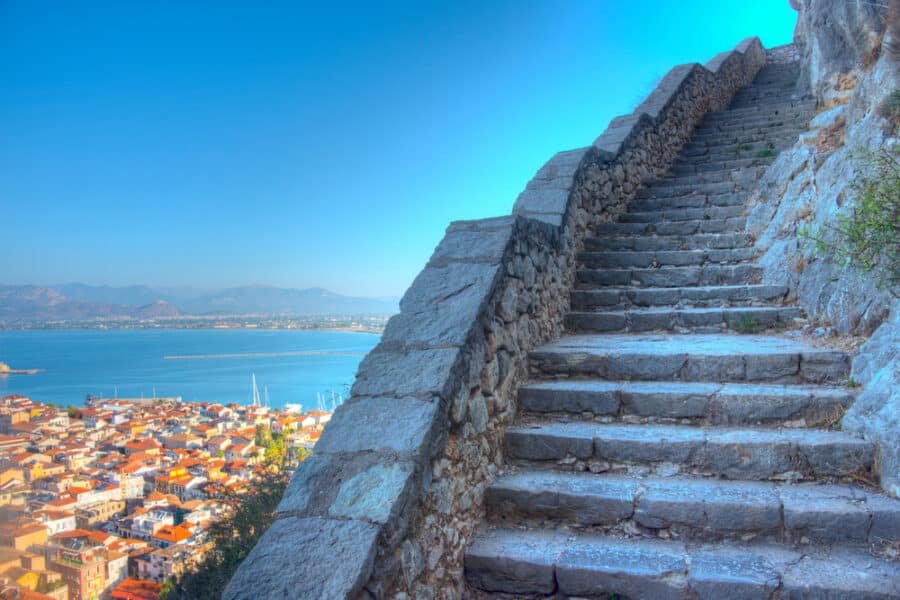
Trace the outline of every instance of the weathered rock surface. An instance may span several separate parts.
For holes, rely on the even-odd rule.
[[[883,324],[861,349],[859,356],[854,360],[852,375],[855,380],[867,382],[851,408],[842,419],[843,429],[861,434],[877,443],[879,450],[879,472],[881,483],[886,491],[896,497],[900,498],[900,365],[897,360],[900,349],[900,311],[895,307],[892,319]]]

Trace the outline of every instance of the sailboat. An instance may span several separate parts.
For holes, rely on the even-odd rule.
[[[255,377],[255,373],[251,373],[252,397],[252,407],[261,407],[260,396]]]

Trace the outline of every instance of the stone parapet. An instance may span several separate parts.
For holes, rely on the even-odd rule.
[[[707,63],[675,66],[633,114],[616,118],[591,146],[556,154],[541,168],[516,201],[512,216],[452,223],[428,263],[401,300],[401,312],[389,321],[380,344],[362,361],[349,400],[337,410],[309,460],[297,471],[278,509],[278,517],[235,574],[223,598],[458,598],[463,594],[463,554],[483,513],[483,491],[502,465],[502,432],[515,416],[518,385],[527,379],[526,352],[561,333],[575,274],[576,256],[592,226],[615,219],[633,198],[642,181],[665,171],[706,111],[724,109],[737,89],[749,83],[767,59],[759,39],[752,38]]]

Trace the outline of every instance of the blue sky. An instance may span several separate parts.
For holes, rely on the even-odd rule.
[[[3,241],[0,283],[63,283],[185,285],[205,288],[256,283],[295,287],[319,286],[354,295],[400,295],[423,266],[449,221],[507,214],[530,176],[555,152],[590,144],[613,116],[629,112],[674,64],[705,61],[748,36],[759,35],[766,47],[790,42],[795,17],[786,0],[492,1],[354,3],[250,2],[39,2],[8,0],[0,3],[0,230]]]

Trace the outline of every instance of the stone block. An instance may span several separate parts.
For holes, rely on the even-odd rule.
[[[376,396],[388,395],[397,397],[410,396],[426,397],[439,396],[445,400],[449,400],[458,387],[457,377],[461,352],[460,348],[445,348],[422,350],[387,350],[381,345],[368,354],[361,363],[351,390],[353,395]]]
[[[710,549],[689,550],[691,560],[689,586],[700,598],[714,598],[718,600],[745,600],[771,597],[780,584],[779,571],[785,561],[779,562],[777,567],[768,555],[731,548]]]
[[[315,447],[316,454],[360,452],[366,451],[385,452],[415,456],[423,455],[434,440],[436,429],[443,418],[441,403],[408,397],[355,397],[339,406]]]
[[[317,454],[302,463],[295,473],[277,509],[280,516],[315,516],[358,519],[382,524],[391,523],[396,530],[402,528],[398,520],[400,509],[406,504],[416,479],[416,463],[409,459],[401,459],[396,456],[372,453],[350,454]]]
[[[416,278],[400,302],[401,313],[392,317],[382,337],[382,343],[390,347],[413,347],[460,346],[464,344],[483,311],[501,276],[503,266],[497,261],[490,263],[450,263],[440,267],[427,266]]]
[[[513,209],[515,214],[534,213],[541,213],[562,215],[567,212],[569,196],[569,190],[555,188],[535,189],[526,189],[518,196]]]
[[[361,592],[372,571],[379,529],[378,525],[358,520],[286,517],[277,520],[263,535],[232,578],[223,595],[223,600],[245,600],[249,598],[271,599],[280,598],[343,598],[354,597]]]
[[[544,531],[523,532],[500,530],[481,535],[469,548],[465,555],[465,570],[467,581],[476,588],[489,592],[513,594],[549,594],[555,590],[554,563],[565,548],[566,538],[562,532]]]
[[[581,536],[570,543],[560,557],[557,564],[556,575],[560,593],[567,596],[599,597],[614,593],[631,598],[680,599],[685,597],[686,587],[685,575],[687,569],[682,546],[673,544],[659,544],[652,542],[631,540],[626,545],[617,540],[611,540],[590,536]]]
[[[475,221],[470,221],[451,224],[429,261],[429,266],[438,267],[454,261],[481,262],[497,263],[501,260],[507,247],[511,240],[515,224],[515,217],[483,219],[480,228]]]

